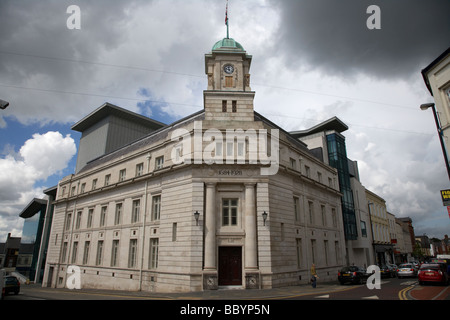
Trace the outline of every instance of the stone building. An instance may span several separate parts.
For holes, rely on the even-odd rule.
[[[236,287],[249,289],[268,288],[305,283],[309,280],[309,268],[313,262],[322,281],[335,280],[337,271],[345,262],[345,245],[337,170],[316,158],[303,143],[255,111],[253,104],[255,93],[250,87],[250,69],[252,58],[239,43],[229,37],[217,42],[205,57],[205,71],[209,84],[204,93],[204,109],[172,124],[162,126],[114,150],[90,159],[79,153],[77,173],[64,178],[58,185],[43,284],[54,287],[66,287],[69,266],[79,266],[81,287],[165,292],[211,290],[221,287]],[[97,128],[109,113],[120,114],[120,109],[107,103],[91,116],[84,119]],[[305,174],[303,167],[308,167],[311,174]]]

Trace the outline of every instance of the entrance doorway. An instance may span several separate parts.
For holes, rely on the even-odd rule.
[[[218,285],[242,285],[242,247],[219,247],[219,260],[218,281]]]

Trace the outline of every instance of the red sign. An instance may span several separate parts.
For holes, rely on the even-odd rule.
[[[450,216],[450,206],[447,206],[447,210]]]

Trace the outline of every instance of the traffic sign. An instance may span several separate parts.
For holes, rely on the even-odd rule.
[[[440,191],[442,200],[443,201],[443,205],[446,206],[450,206],[450,189],[445,189],[447,190],[442,190]]]

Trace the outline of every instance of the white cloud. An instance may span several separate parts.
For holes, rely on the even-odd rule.
[[[35,185],[40,181],[45,181],[53,175],[59,173],[66,168],[69,162],[76,153],[75,141],[68,135],[64,138],[61,133],[51,131],[44,134],[34,134],[32,138],[26,141],[17,155],[13,152],[0,159],[0,205],[0,242],[3,235],[13,231],[11,228],[11,223],[14,227],[15,232],[20,229],[21,219],[17,216],[23,208],[35,197],[43,197],[43,187]]]

